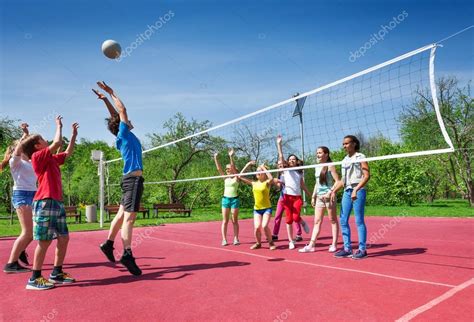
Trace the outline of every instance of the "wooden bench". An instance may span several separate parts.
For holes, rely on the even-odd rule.
[[[110,221],[112,215],[116,215],[118,213],[120,206],[121,205],[106,205],[104,208],[104,209],[106,213],[106,219]],[[146,208],[142,205],[140,205],[140,207],[138,211],[136,212],[139,212],[143,214],[143,218],[149,218],[149,209]]]
[[[75,217],[75,222],[77,223],[81,223],[81,211],[77,209],[79,208],[76,206],[65,206],[66,217]]]
[[[191,215],[191,209],[187,209],[184,204],[178,203],[173,203],[169,204],[155,204],[153,205],[154,213],[154,217],[158,217],[160,210],[163,212],[168,213],[172,213],[185,214],[185,215],[190,217]]]

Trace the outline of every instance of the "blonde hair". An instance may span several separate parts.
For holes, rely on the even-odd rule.
[[[3,160],[0,163],[0,172],[2,172],[8,167],[10,158],[11,158],[14,151],[16,147],[19,143],[19,140],[15,140],[10,146],[8,146],[5,152]]]

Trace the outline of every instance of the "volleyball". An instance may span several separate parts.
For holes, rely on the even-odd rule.
[[[107,40],[102,43],[102,51],[105,56],[111,59],[115,59],[119,57],[121,53],[121,47],[119,43],[113,40]]]

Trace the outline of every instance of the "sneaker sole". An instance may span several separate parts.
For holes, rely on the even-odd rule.
[[[11,271],[3,270],[4,273],[9,274],[15,274],[24,273],[31,272],[31,270],[27,270],[15,271]]]
[[[70,284],[75,282],[77,281],[57,281],[52,279],[48,279],[49,282],[55,284]]]
[[[351,258],[354,260],[359,260],[366,259],[368,256],[367,255],[363,257],[356,257],[352,256]]]
[[[345,256],[333,256],[336,258],[351,258],[354,256],[352,255],[349,255]]]
[[[54,288],[54,286],[45,288],[39,288],[29,285],[27,285],[26,288],[28,290],[42,291],[47,290]]]
[[[119,262],[127,269],[130,274],[134,276],[138,276],[142,275],[142,272],[138,267],[139,271],[133,272],[132,272],[130,268],[121,261]]]

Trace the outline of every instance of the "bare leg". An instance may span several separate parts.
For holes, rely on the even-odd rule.
[[[230,208],[222,208],[222,217],[223,217],[222,221],[221,230],[222,236],[222,240],[227,240],[226,235],[227,237],[227,230],[229,219],[230,212]]]
[[[131,249],[133,226],[136,219],[136,213],[131,212],[124,212],[123,219],[121,234],[124,249]]]
[[[262,216],[258,215],[259,214],[254,214],[254,232],[255,238],[258,244],[261,244],[261,234],[262,220]]]
[[[328,214],[331,221],[332,229],[332,245],[335,247],[337,247],[338,238],[340,229],[338,220],[337,216],[336,207],[334,206],[333,208],[329,208],[328,210]]]
[[[233,208],[231,209],[232,215],[231,220],[232,220],[234,232],[234,238],[239,239],[239,225],[238,220],[239,208]]]
[[[41,270],[43,265],[44,259],[47,251],[52,241],[50,240],[40,240],[35,250],[33,266],[33,270]]]
[[[56,253],[55,254],[54,266],[62,266],[63,264],[66,253],[69,240],[69,235],[65,235],[63,236],[58,236],[57,241]]]
[[[324,212],[325,208],[320,207],[316,207],[315,210],[315,214],[314,225],[310,243],[308,244],[312,247],[315,247],[316,241],[320,234],[321,225],[323,221]]]
[[[271,216],[270,214],[267,214],[263,215],[262,223],[262,227],[268,242],[272,243],[272,238],[271,231],[269,227],[269,223]]]
[[[287,225],[287,230],[288,238],[289,242],[293,242],[293,229],[292,224],[287,224],[286,227]]]
[[[122,205],[121,204],[118,212],[114,218],[111,224],[108,235],[108,239],[112,241],[114,241],[119,231],[123,224],[124,214],[124,206]]]
[[[21,233],[14,243],[10,255],[8,263],[12,263],[18,261],[19,256],[22,251],[26,249],[26,247],[30,244],[33,239],[33,229],[32,214],[32,210],[31,206],[24,205],[16,209],[19,220],[21,227]]]

